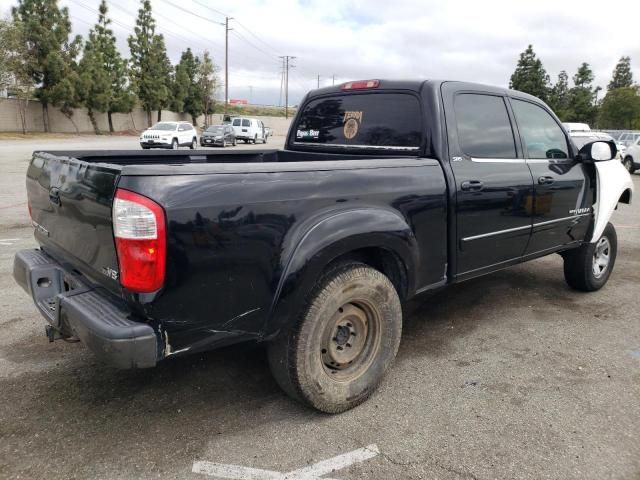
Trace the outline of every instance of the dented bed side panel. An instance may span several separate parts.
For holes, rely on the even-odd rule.
[[[262,338],[283,275],[297,244],[308,230],[323,219],[339,212],[363,208],[393,212],[413,231],[421,252],[420,265],[413,265],[419,286],[441,281],[446,262],[446,189],[443,172],[437,161],[414,158],[413,162],[390,159],[376,168],[363,163],[363,169],[290,171],[286,167],[283,171],[159,176],[122,175],[118,186],[147,195],[162,205],[167,215],[168,252],[166,286],[156,295],[130,295],[128,300],[142,310],[144,315],[161,324],[166,336],[165,356],[209,349],[240,341]],[[295,285],[296,272],[288,272]]]

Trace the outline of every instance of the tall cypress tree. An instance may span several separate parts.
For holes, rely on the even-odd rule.
[[[588,63],[583,62],[576,73],[573,77],[574,87],[570,89],[570,107],[571,117],[567,120],[585,122],[590,124],[594,122],[597,116],[596,96],[600,88],[598,87],[594,88],[592,84],[595,77]]]
[[[608,86],[608,90],[613,90],[618,88],[622,88],[631,87],[633,84],[633,77],[631,68],[630,63],[630,56],[624,56],[620,58],[620,59],[613,72],[611,81]]]
[[[536,55],[531,44],[525,51],[521,53],[516,68],[511,77],[509,87],[510,88],[528,93],[537,97],[544,101],[548,100],[550,89],[550,79],[541,61]]]
[[[101,0],[98,22],[90,32],[85,46],[83,58],[80,64],[80,93],[83,104],[87,107],[88,113],[96,134],[100,133],[93,111],[107,112],[110,132],[113,132],[112,112],[131,112],[134,102],[134,96],[128,87],[126,63],[122,58],[116,47],[116,39],[109,25],[111,21],[107,16],[108,8],[105,0]]]
[[[215,66],[208,51],[205,51],[199,67],[199,82],[203,105],[203,109],[205,116],[205,122],[208,126],[210,123],[210,116],[213,112],[215,102],[214,95],[217,84],[217,80],[215,74]]]
[[[566,118],[570,116],[570,94],[568,80],[568,76],[567,71],[563,70],[559,73],[557,81],[551,90],[548,102],[551,107],[561,120],[566,120]]]
[[[143,108],[147,114],[148,125],[151,126],[151,111],[157,109],[160,117],[160,111],[169,99],[168,76],[167,65],[168,61],[163,36],[155,34],[155,21],[152,16],[150,0],[142,0],[142,5],[138,12],[134,34],[129,37],[128,41],[131,53],[131,70],[133,85]]]
[[[70,40],[71,26],[67,7],[59,8],[56,0],[18,0],[18,5],[12,9],[12,17],[24,26],[24,40],[27,47],[26,68],[34,83],[38,86],[35,91],[36,97],[42,102],[44,129],[49,132],[48,105],[60,106],[62,110],[71,120],[72,106],[76,104],[77,96],[77,73],[75,67],[75,61],[81,45],[81,37],[77,36]]]

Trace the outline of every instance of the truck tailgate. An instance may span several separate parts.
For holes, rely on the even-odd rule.
[[[92,163],[65,156],[42,152],[35,152],[27,172],[27,190],[30,210],[35,229],[35,237],[45,251],[59,261],[68,264],[95,282],[116,293],[120,292],[120,285],[117,279],[118,264],[112,228],[112,204],[120,171],[120,166],[103,163]]]

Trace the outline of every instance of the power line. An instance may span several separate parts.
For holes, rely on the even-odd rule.
[[[164,2],[183,12],[185,12],[195,17],[199,18],[208,22],[214,24],[221,26],[225,26],[225,23],[215,21],[208,18],[195,13],[180,6],[176,4],[169,0],[161,0]]]

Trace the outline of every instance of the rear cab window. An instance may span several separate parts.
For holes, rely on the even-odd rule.
[[[377,92],[375,93],[353,93],[337,94],[311,99],[303,106],[296,125],[292,132],[292,144],[298,147],[348,148],[353,149],[382,149],[408,151],[419,150],[422,142],[422,117],[420,103],[417,97],[409,93]]]

